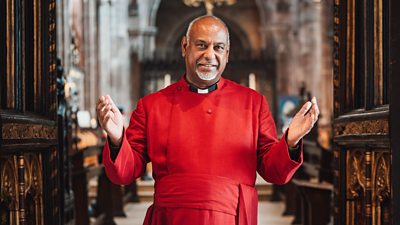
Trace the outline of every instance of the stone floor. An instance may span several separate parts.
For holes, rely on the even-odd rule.
[[[284,210],[284,203],[280,202],[271,202],[263,201],[259,203],[259,210],[258,208],[259,213],[258,224],[261,225],[289,225],[293,219],[293,216],[289,216],[281,217],[282,213]],[[143,219],[145,215],[146,209],[150,206],[151,202],[142,202],[144,203],[127,204],[125,207],[125,211],[128,217],[124,218],[116,218],[115,221],[117,225],[142,225]]]

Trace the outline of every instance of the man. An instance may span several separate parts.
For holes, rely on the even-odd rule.
[[[196,225],[200,224],[215,225],[257,225],[257,192],[254,187],[256,175],[256,171],[269,182],[280,184],[288,182],[302,162],[301,139],[310,131],[317,119],[319,112],[315,97],[311,102],[307,102],[295,117],[281,140],[276,139],[276,128],[265,98],[257,92],[221,77],[227,63],[229,54],[229,35],[226,25],[218,18],[211,16],[204,16],[196,19],[189,25],[186,36],[182,38],[181,46],[186,65],[186,72],[180,81],[158,92],[149,95],[139,100],[137,108],[132,114],[129,127],[124,129],[121,116],[110,96],[101,96],[98,102],[97,111],[101,125],[108,134],[108,141],[105,145],[103,153],[103,162],[108,176],[112,182],[119,184],[128,184],[143,173],[146,163],[151,161],[153,165],[153,176],[155,180],[154,204],[148,209],[144,224]]]

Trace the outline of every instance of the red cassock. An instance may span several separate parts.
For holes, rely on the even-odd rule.
[[[132,114],[129,127],[125,130],[121,148],[115,161],[111,160],[109,146],[106,142],[103,152],[103,161],[107,175],[112,182],[118,184],[128,184],[143,174],[146,162],[152,162],[155,185],[154,203],[148,210],[144,221],[146,225],[257,225],[257,192],[255,188],[256,171],[268,182],[279,184],[287,183],[302,162],[302,153],[297,161],[291,160],[285,138],[278,141],[274,121],[265,98],[257,92],[228,80],[221,78],[215,91],[205,94],[200,94],[190,91],[187,83],[183,79],[158,92],[149,95],[139,100],[137,108]]]

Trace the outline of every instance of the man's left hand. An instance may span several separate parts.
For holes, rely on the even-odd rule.
[[[289,126],[287,136],[287,142],[290,148],[291,147],[295,147],[302,138],[307,134],[308,134],[313,127],[315,123],[318,119],[319,113],[319,109],[317,104],[317,100],[314,96],[311,101],[306,102],[300,110],[293,118]]]

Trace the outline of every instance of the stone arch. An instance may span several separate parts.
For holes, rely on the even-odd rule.
[[[154,2],[150,10],[149,17],[149,25],[151,26],[155,26],[156,24],[156,20],[158,11],[161,1],[162,0],[154,0]]]
[[[186,29],[190,21],[197,17],[205,14],[205,10],[201,7],[194,8],[188,7],[182,8],[183,3],[180,3],[181,0],[172,0],[167,3],[164,1],[158,2],[157,8],[153,6],[153,9],[158,9],[157,14],[153,10],[151,20],[155,21],[154,26],[157,27],[158,31],[155,37],[155,54],[156,58],[163,59],[170,57],[177,57],[181,54],[175,54],[179,51],[179,44],[183,35],[186,31]],[[237,42],[235,47],[241,47],[238,49],[251,52],[258,49],[258,44],[254,44],[254,37],[252,41],[249,36],[249,31],[244,24],[240,24],[240,20],[234,17],[235,13],[226,13],[224,10],[220,9],[213,12],[216,16],[221,18],[227,25],[230,31],[231,40],[236,37]],[[259,26],[260,22],[257,20],[261,17],[258,16],[259,10],[256,10],[256,5],[253,0],[252,6],[257,14],[254,18],[257,18],[253,26],[253,31],[259,32]],[[174,12],[174,16],[171,16],[172,11]]]

